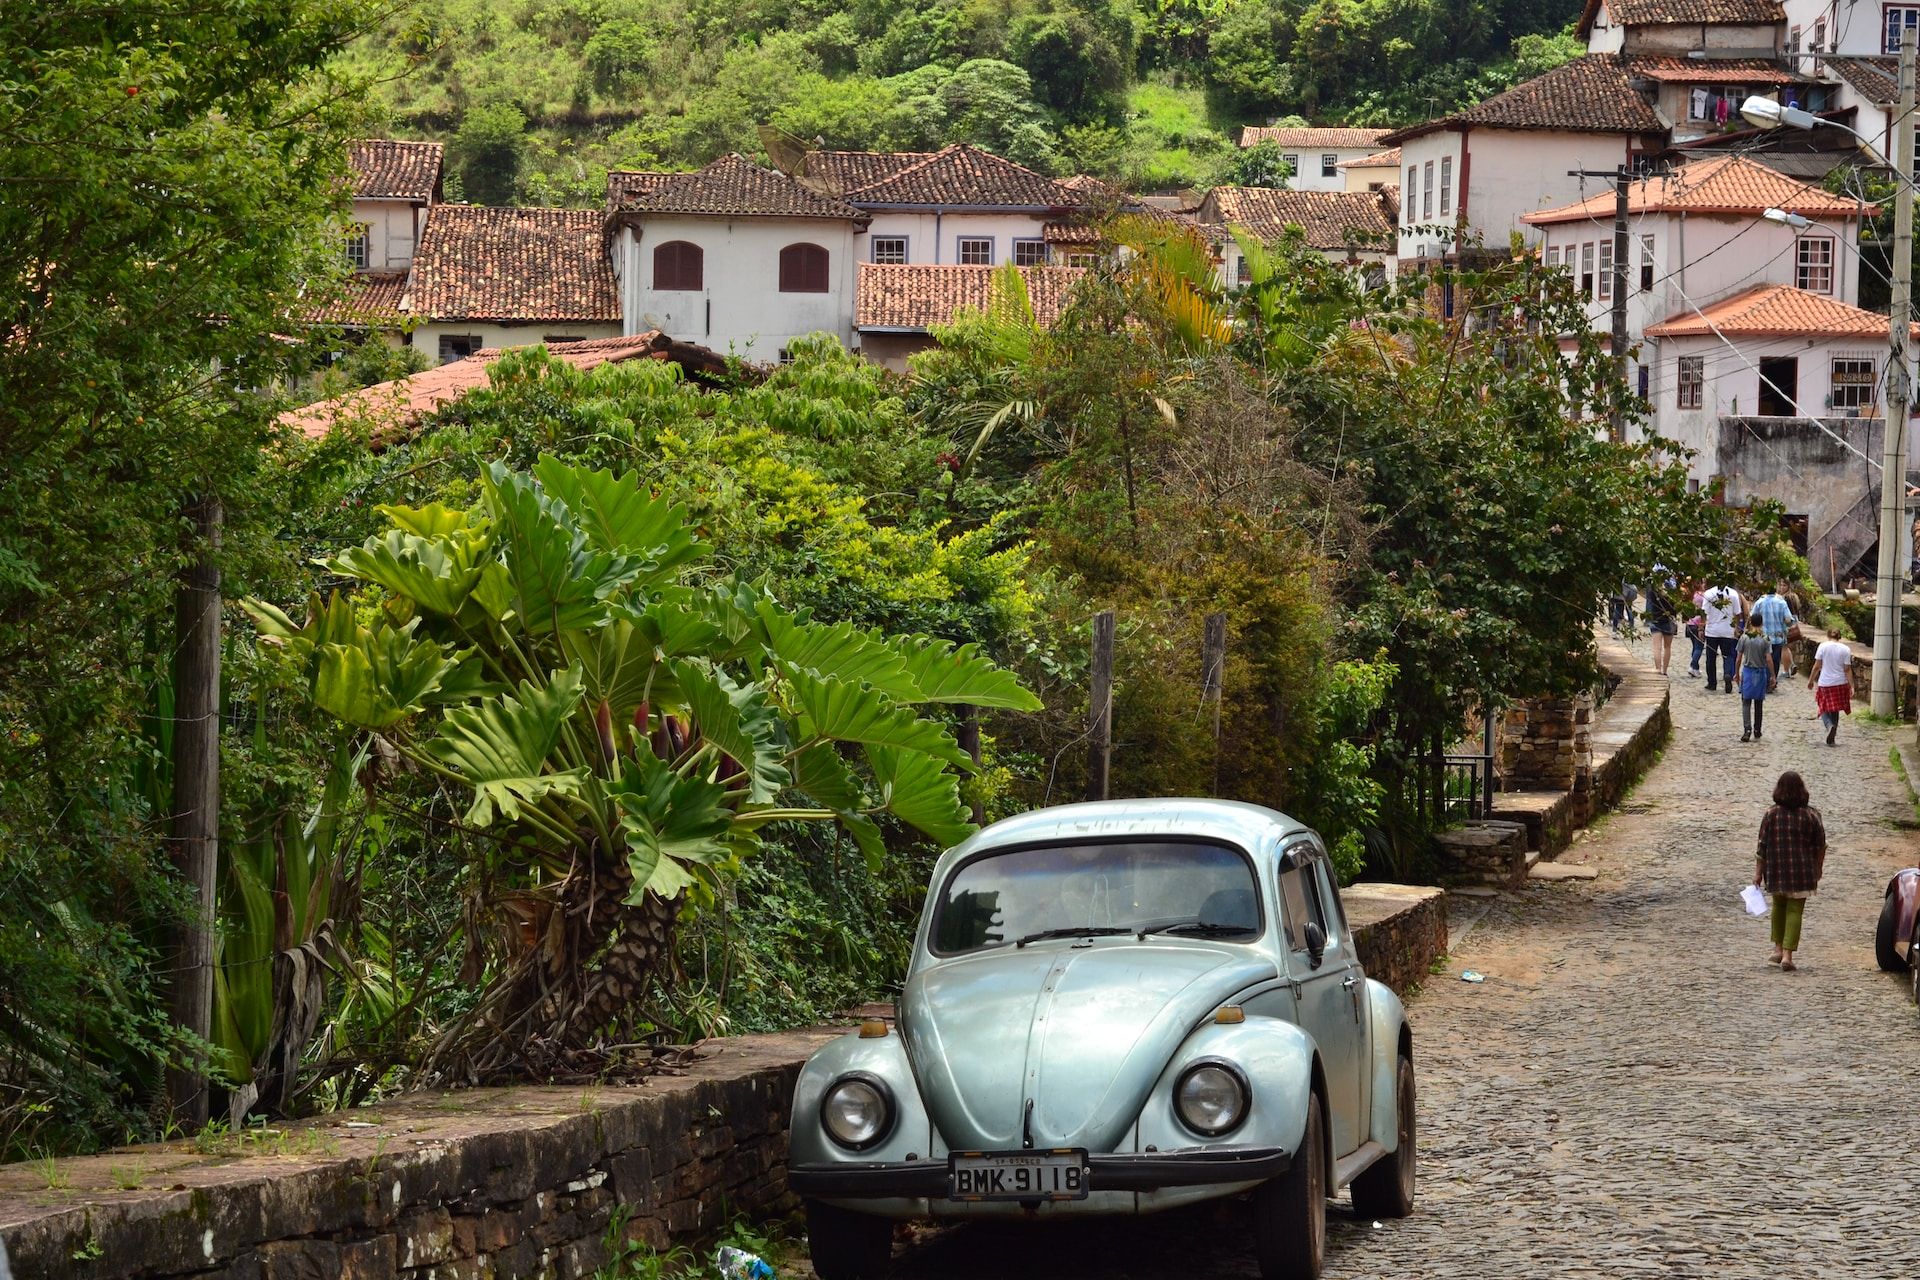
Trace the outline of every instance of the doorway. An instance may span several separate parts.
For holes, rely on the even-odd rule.
[[[1759,416],[1798,417],[1797,397],[1798,393],[1798,357],[1762,357],[1759,361],[1760,380],[1758,402]]]

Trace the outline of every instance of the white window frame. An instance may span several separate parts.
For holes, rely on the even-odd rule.
[[[1449,155],[1440,159],[1440,187],[1439,214],[1443,219],[1452,215],[1452,178],[1453,158]]]
[[[1704,407],[1705,357],[1701,355],[1679,356],[1676,362],[1676,408],[1682,410],[1698,410]]]
[[[1016,267],[1047,265],[1048,259],[1047,241],[1043,238],[1025,237],[1017,237],[1012,240],[1013,261]],[[1021,262],[1022,249],[1037,250],[1037,256],[1032,261]]]
[[[1300,158],[1297,154],[1283,154],[1283,159],[1289,167],[1291,179],[1297,180],[1302,177],[1302,170],[1299,162]]]
[[[902,265],[910,262],[910,237],[905,235],[871,236],[869,246],[870,254],[869,259],[871,263],[887,265]],[[897,258],[881,256],[881,246],[895,244],[899,246]]]
[[[438,336],[438,347],[439,363],[443,365],[467,358],[484,348],[484,342],[478,334],[443,334]],[[457,354],[449,350],[457,345],[466,345],[468,349]]]
[[[1830,358],[1829,407],[1835,409],[1869,409],[1879,404],[1878,387],[1879,376],[1877,359],[1868,353],[1839,353]],[[1846,381],[1842,381],[1843,365],[1850,366],[1845,372]]]
[[[980,265],[991,266],[995,265],[995,236],[958,236],[956,240],[956,263],[962,265]],[[970,262],[967,257],[970,246],[984,245],[986,258],[985,262]]]
[[[1580,275],[1577,282],[1580,294],[1591,297],[1597,284],[1594,274],[1595,242],[1585,242],[1581,247],[1581,264]]]
[[[347,261],[354,269],[364,271],[371,269],[371,224],[364,222],[354,222],[349,225],[345,242],[345,250]]]
[[[1429,160],[1424,163],[1422,171],[1422,183],[1421,216],[1423,221],[1430,221],[1434,215],[1435,161]]]
[[[1614,242],[1609,238],[1598,242],[1598,264],[1595,282],[1596,298],[1601,301],[1610,301],[1613,296],[1614,272]]]
[[[1641,255],[1640,288],[1642,292],[1650,291],[1657,280],[1655,249],[1655,235],[1643,233],[1640,237]]]
[[[1320,177],[1325,178],[1338,178],[1338,157],[1336,153],[1323,153],[1320,158],[1321,164],[1321,170]]]
[[[1796,287],[1807,292],[1831,296],[1834,292],[1837,245],[1834,237],[1821,235],[1805,235],[1798,239],[1796,247]]]
[[[1099,254],[1088,251],[1067,253],[1066,264],[1069,268],[1084,269],[1095,269],[1099,264]]]
[[[1882,27],[1883,53],[1888,56],[1898,56],[1900,49],[1900,37],[1906,28],[1920,27],[1920,5],[1902,4],[1882,4]],[[1817,48],[1824,28],[1824,20],[1815,23],[1815,40]]]

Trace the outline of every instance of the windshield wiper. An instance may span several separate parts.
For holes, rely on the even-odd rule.
[[[1114,926],[1069,926],[1048,929],[1029,934],[1017,940],[1015,944],[1018,949],[1032,942],[1063,937],[1082,937],[1120,935],[1132,932],[1131,928]]]
[[[1231,935],[1250,934],[1258,931],[1252,926],[1190,920],[1177,922],[1147,925],[1140,928],[1138,936],[1143,939],[1151,934],[1182,934],[1206,937],[1221,937]]]

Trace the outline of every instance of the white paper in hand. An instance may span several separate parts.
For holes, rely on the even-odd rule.
[[[1756,917],[1768,914],[1769,907],[1766,895],[1758,886],[1750,884],[1741,890],[1740,896],[1747,914]]]

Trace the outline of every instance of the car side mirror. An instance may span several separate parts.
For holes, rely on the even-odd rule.
[[[1305,927],[1305,939],[1311,967],[1317,969],[1322,964],[1327,940],[1323,929],[1318,922],[1309,921]]]

